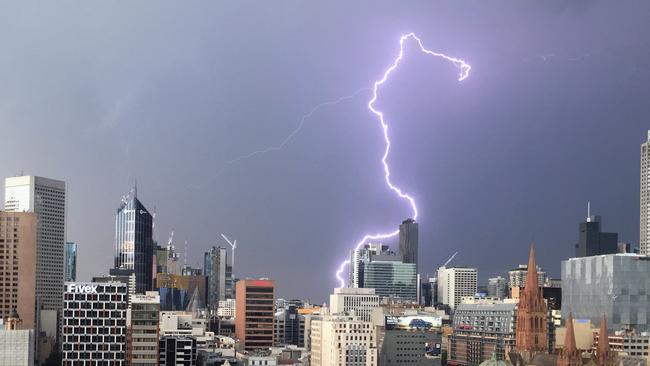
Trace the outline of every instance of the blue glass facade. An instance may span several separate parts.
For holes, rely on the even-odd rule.
[[[74,282],[76,281],[77,245],[76,243],[72,242],[66,242],[65,247],[65,282]]]

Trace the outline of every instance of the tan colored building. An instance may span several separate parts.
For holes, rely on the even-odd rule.
[[[36,249],[37,237],[37,214],[24,212],[0,212],[0,318],[7,318],[15,307],[22,320],[19,329],[35,329],[36,321],[36,269],[37,253]]]
[[[236,337],[240,343],[240,347],[245,350],[267,349],[273,346],[274,340],[274,316],[275,294],[275,284],[273,280],[265,279],[253,280],[247,279],[236,282],[236,308],[235,329]]]
[[[372,322],[363,320],[359,317],[346,315],[323,315],[314,317],[311,321],[311,340],[310,349],[312,366],[376,366],[378,362],[377,341],[377,332]]]

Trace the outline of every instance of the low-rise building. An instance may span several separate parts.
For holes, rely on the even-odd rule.
[[[158,337],[160,302],[159,293],[155,291],[151,291],[144,294],[136,294],[132,299],[131,308],[127,312],[128,335],[127,340],[127,348],[129,363],[132,366],[156,365],[158,362]]]

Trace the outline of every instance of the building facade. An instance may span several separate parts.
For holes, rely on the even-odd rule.
[[[502,299],[508,296],[507,289],[507,282],[505,278],[499,276],[497,277],[488,279],[487,294],[490,297],[494,297]]]
[[[77,266],[77,244],[73,242],[66,242],[65,247],[65,282],[76,282]]]
[[[153,217],[137,197],[137,191],[135,187],[123,200],[116,213],[115,230],[115,260],[113,273],[128,271],[135,273],[136,279],[136,293],[142,293],[153,290],[153,273],[156,268],[154,252],[155,246],[153,240]]]
[[[194,366],[196,361],[197,352],[196,339],[190,336],[166,335],[159,338],[159,366]]]
[[[515,288],[523,288],[527,277],[528,265],[524,264],[520,264],[517,268],[511,269],[508,273],[508,285],[510,289]],[[538,266],[536,269],[539,284],[544,284],[546,279],[546,273],[543,269]]]
[[[335,288],[333,294],[330,294],[330,312],[335,315],[342,314],[352,314],[365,321],[370,321],[373,309],[380,306],[380,297],[375,293],[375,289],[369,288]]]
[[[310,323],[311,339],[310,349],[312,366],[377,366],[376,330],[372,322],[362,320],[358,317],[345,315],[323,315],[312,318]]]
[[[266,279],[253,280],[247,279],[236,282],[236,312],[235,323],[236,337],[240,340],[240,344],[243,349],[247,351],[270,348],[274,343],[274,316],[275,294],[275,281]]]
[[[126,284],[119,282],[112,282],[100,283],[68,282],[63,297],[62,336],[62,365],[68,366],[93,363],[98,364],[126,365],[126,340],[127,332],[126,317],[128,293]]]
[[[460,303],[463,297],[467,297],[474,296],[477,291],[477,280],[478,272],[477,268],[457,267],[451,268],[441,267],[438,270],[437,283],[438,289],[437,293],[439,302],[449,306],[452,310]]]
[[[403,221],[399,228],[399,252],[401,255],[404,263],[411,263],[416,265],[416,272],[417,274],[418,254],[418,247],[419,225],[414,219],[409,218]]]
[[[36,287],[37,275],[37,237],[38,223],[37,214],[33,213],[7,212],[0,212],[0,257],[4,258],[0,260],[0,318],[5,319],[15,310],[20,314],[22,321],[20,327],[24,329],[36,329],[37,309]]]
[[[650,288],[650,257],[634,254],[612,254],[598,256],[578,258],[573,258],[563,261],[561,266],[562,278],[562,315],[564,319],[571,311],[576,319],[588,319],[595,323],[599,321],[601,314],[607,314],[609,331],[626,330],[633,330],[637,332],[645,332],[650,331],[650,300],[648,296]]]
[[[579,238],[576,247],[575,257],[583,257],[607,254],[614,254],[618,252],[618,233],[602,232],[602,220],[601,216],[596,216],[588,215],[585,221],[579,224]]]
[[[650,255],[650,130],[648,130],[646,141],[641,144],[640,151],[640,233],[639,244],[640,254],[646,255]]]
[[[228,271],[228,252],[226,248],[220,246],[218,247],[212,247],[210,251],[204,254],[204,270],[208,280],[208,304],[211,309],[217,309],[219,302],[233,297],[231,286],[229,288],[229,284],[231,280],[227,275],[231,275],[231,271]]]
[[[158,343],[158,338],[160,303],[160,298],[158,293],[154,291],[150,291],[145,294],[137,294],[132,297],[130,309],[127,312],[128,335],[127,338],[127,358],[130,366],[136,366],[157,365],[159,356]]]
[[[66,228],[66,182],[34,176],[9,177],[5,179],[5,210],[9,212],[33,212],[38,214],[37,235],[36,292],[37,299],[39,306],[46,310],[62,310],[62,294],[64,287],[64,251]]]

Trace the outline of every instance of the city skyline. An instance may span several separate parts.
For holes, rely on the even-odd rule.
[[[429,6],[430,13],[405,4],[395,15],[390,6],[351,5],[350,14],[338,15],[340,29],[327,35],[311,28],[296,36],[306,18],[324,27],[311,7],[228,5],[191,10],[172,6],[153,15],[148,26],[138,23],[145,9],[134,6],[132,16],[108,7],[81,6],[106,12],[107,19],[99,23],[74,12],[66,20],[90,30],[78,40],[90,48],[79,47],[74,29],[63,27],[60,15],[73,9],[62,4],[36,23],[8,21],[3,25],[21,32],[0,32],[12,59],[0,61],[0,77],[8,88],[0,91],[0,124],[9,138],[0,148],[1,156],[11,156],[0,169],[3,178],[23,173],[66,181],[66,240],[78,243],[77,279],[85,281],[113,266],[115,205],[137,179],[144,206],[157,213],[154,237],[162,246],[173,229],[179,250],[188,241],[188,265],[201,267],[203,251],[225,244],[218,235],[224,231],[238,240],[237,276],[275,278],[279,296],[324,299],[338,283],[331,272],[364,232],[396,227],[410,215],[403,202],[394,198],[381,183],[381,136],[374,117],[366,110],[367,92],[315,112],[285,149],[228,165],[237,156],[278,144],[314,106],[368,86],[394,56],[396,40],[406,31],[415,31],[427,45],[471,62],[473,75],[460,86],[446,65],[410,53],[401,72],[382,90],[381,107],[389,115],[395,139],[391,157],[394,180],[419,199],[419,269],[424,279],[456,251],[460,252],[453,264],[479,267],[479,284],[519,264],[533,239],[538,247],[537,263],[553,277],[559,277],[560,261],[572,257],[578,236],[576,226],[585,216],[587,200],[592,202],[593,212],[606,218],[606,230],[619,233],[619,240],[639,245],[639,146],[645,141],[649,125],[646,101],[650,47],[628,36],[649,31],[640,13],[603,3],[567,6],[529,5],[507,10],[476,4],[472,7]],[[178,11],[196,21],[194,25],[170,25],[177,38],[156,35]],[[215,24],[229,17],[253,29],[249,33]],[[43,27],[52,28],[61,42],[55,49],[39,34]],[[514,36],[506,28],[518,27],[514,15],[524,18],[528,32]],[[80,79],[69,75],[68,60],[81,56],[88,61],[74,65]],[[603,25],[601,20],[615,13],[628,21]],[[136,32],[124,33],[110,23],[118,18]],[[292,43],[277,49],[277,38]],[[251,67],[266,57],[266,68]],[[397,252],[397,240],[384,242]],[[505,10],[504,27],[495,25]],[[223,50],[234,50],[243,55],[239,59]],[[359,22],[358,13],[368,11],[367,18]],[[382,27],[389,15],[397,20]],[[35,136],[29,145],[24,144],[25,136]],[[49,57],[31,57],[33,50]],[[318,12],[335,13],[328,6]],[[266,26],[274,31],[259,35]],[[71,148],[61,141],[76,141]]]

